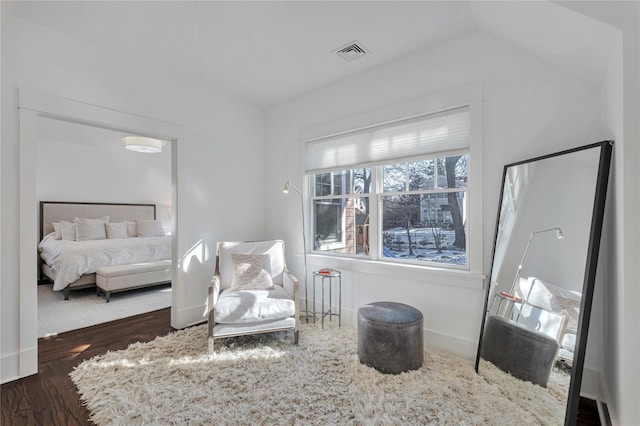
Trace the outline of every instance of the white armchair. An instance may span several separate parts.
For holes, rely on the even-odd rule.
[[[215,273],[208,290],[208,329],[209,351],[213,353],[215,339],[252,334],[264,333],[290,329],[294,331],[294,344],[298,344],[299,332],[298,292],[299,280],[287,270],[284,254],[284,242],[280,240],[253,242],[218,242],[217,247]]]

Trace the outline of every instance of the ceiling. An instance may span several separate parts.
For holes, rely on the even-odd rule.
[[[55,31],[124,56],[170,72],[183,78],[200,82],[263,107],[278,103],[412,51],[473,30],[489,32],[591,84],[601,84],[610,55],[611,32],[601,24],[560,6],[543,1],[523,2],[444,1],[141,1],[2,1],[2,11],[36,23]],[[371,52],[365,57],[347,63],[332,52],[355,39]]]

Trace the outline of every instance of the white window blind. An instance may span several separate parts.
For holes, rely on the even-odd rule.
[[[463,107],[395,122],[307,142],[305,146],[305,168],[308,173],[341,168],[362,164],[374,164],[396,159],[465,148],[469,148],[470,126],[469,107]]]

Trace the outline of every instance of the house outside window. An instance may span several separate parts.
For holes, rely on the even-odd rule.
[[[314,250],[348,254],[364,254],[368,251],[367,240],[364,228],[369,204],[369,197],[371,181],[371,167],[364,167],[359,169],[350,169],[337,172],[321,173],[313,175],[314,193],[312,199]]]
[[[309,230],[313,238],[309,248],[311,253],[396,264],[411,264],[447,269],[462,269],[475,273],[482,268],[481,245],[481,199],[478,188],[473,196],[470,190],[481,183],[480,166],[474,162],[482,163],[481,139],[472,140],[472,106],[458,106],[450,109],[344,132],[336,135],[308,140],[305,145],[306,191],[308,198]],[[474,135],[482,135],[476,125]]]

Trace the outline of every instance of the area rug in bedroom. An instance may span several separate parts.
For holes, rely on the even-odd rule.
[[[161,309],[170,307],[172,297],[170,284],[144,288],[112,294],[110,303],[106,303],[103,295],[97,297],[95,289],[76,290],[71,292],[69,300],[64,300],[63,292],[53,292],[51,283],[43,285],[38,285],[38,337],[45,337],[68,331],[86,327]]]
[[[337,424],[376,425],[471,424],[556,424],[555,412],[563,413],[564,401],[555,401],[553,396],[534,384],[532,395],[519,394],[518,398],[534,399],[524,407],[507,396],[527,390],[522,388],[510,389],[491,384],[475,373],[471,362],[427,348],[423,367],[418,370],[397,375],[385,375],[359,363],[356,350],[357,336],[353,328],[302,324],[299,345],[293,345],[291,332],[232,338],[216,342],[218,351],[212,355],[207,354],[206,325],[198,326],[176,332],[147,343],[136,343],[124,350],[105,354],[83,362],[70,374],[93,421],[99,425],[202,425],[206,424],[225,425],[320,425]]]

